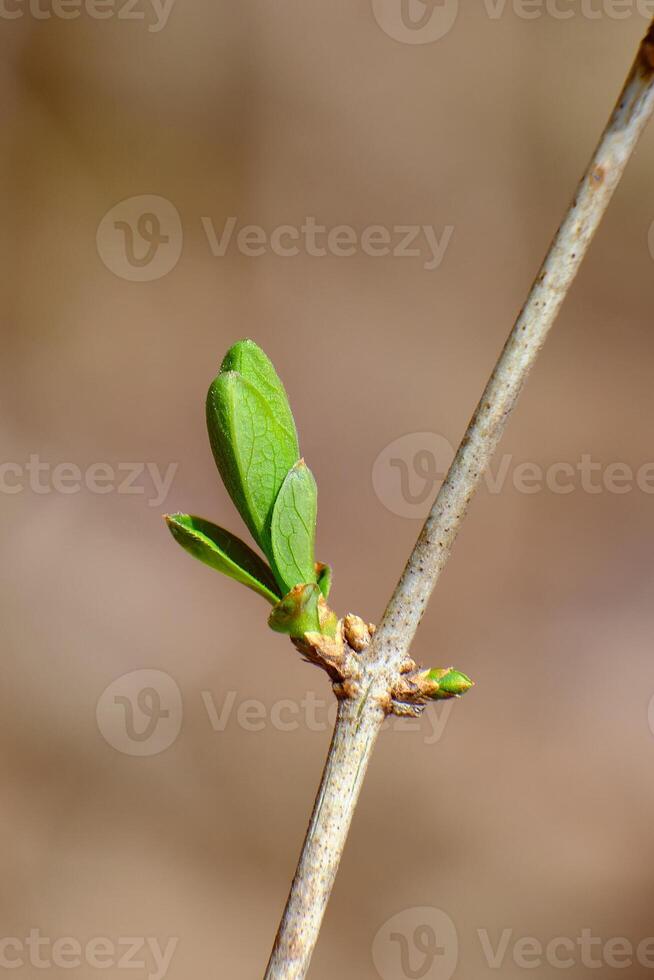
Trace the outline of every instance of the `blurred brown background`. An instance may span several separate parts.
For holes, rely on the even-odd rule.
[[[463,1],[452,29],[430,43],[410,44],[382,29],[369,0],[240,3],[176,0],[165,23],[141,0],[128,19],[60,8],[49,17],[9,2],[1,18],[4,319],[2,376],[2,621],[5,638],[1,689],[2,813],[1,933],[2,973],[13,958],[15,977],[159,977],[147,944],[127,971],[125,936],[174,947],[168,979],[261,977],[284,903],[329,741],[327,682],[266,627],[263,601],[186,557],[165,532],[160,513],[187,509],[244,532],[214,469],[204,428],[204,394],[229,343],[250,335],[270,353],[289,389],[304,451],[320,487],[319,556],[335,566],[334,606],[378,620],[421,523],[392,511],[372,482],[373,463],[388,444],[408,433],[433,432],[456,444],[597,137],[647,23],[634,4],[624,19],[569,3],[572,19],[521,16],[510,3],[493,18],[483,3]],[[458,931],[457,977],[560,975],[550,956],[528,971],[512,955],[518,938],[626,937],[634,946],[653,934],[654,739],[647,716],[654,689],[654,497],[635,486],[628,492],[519,493],[509,476],[501,493],[480,493],[416,641],[415,654],[429,665],[457,664],[478,682],[464,701],[411,729],[381,735],[311,971],[314,980],[404,980],[396,941],[374,937],[399,912],[410,948],[423,906],[442,909]],[[652,460],[652,271],[648,234],[654,215],[654,130],[642,142],[503,442],[512,463],[625,462],[635,469]],[[454,229],[438,268],[428,269],[425,239],[419,256],[328,255],[244,255],[233,239],[223,257],[211,254],[207,222],[220,234],[228,217],[270,230],[314,219],[329,228],[415,225]],[[127,257],[130,198],[153,195],[171,204],[134,235],[135,266]],[[146,469],[129,492],[122,485],[129,463],[176,468],[166,500],[159,500]],[[596,944],[602,975],[651,976],[654,946],[625,972]],[[412,976],[449,980],[449,956],[427,962],[413,949]],[[147,235],[169,234],[157,257],[172,268],[148,280]],[[500,970],[488,962],[480,929],[494,946],[511,930]],[[48,939],[41,971],[25,943],[32,929]],[[103,494],[85,486],[90,466],[105,474]],[[600,975],[575,949],[574,976]],[[64,493],[52,473],[63,462],[73,467]],[[323,704],[315,724],[304,704],[311,691]],[[32,456],[42,463],[38,485],[25,468]],[[125,733],[131,704],[141,741]],[[264,725],[246,720],[250,698]],[[400,470],[387,468],[388,494]]]

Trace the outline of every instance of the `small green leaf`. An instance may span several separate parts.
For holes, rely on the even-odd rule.
[[[271,571],[261,558],[243,542],[229,532],[199,517],[181,514],[166,515],[165,519],[174,538],[192,555],[204,563],[252,589],[265,598],[274,605],[279,602],[280,594]]]
[[[316,565],[317,583],[325,599],[328,599],[331,590],[332,580],[332,568],[328,565],[318,562]]]
[[[302,584],[296,586],[279,602],[274,607],[269,616],[268,624],[274,631],[287,634],[295,638],[302,638],[306,632],[321,632],[319,609],[320,590],[316,584]]]
[[[279,491],[273,508],[271,524],[271,561],[274,573],[280,587],[285,594],[298,584],[315,583],[317,579],[314,555],[315,534],[317,515],[317,489],[314,477],[304,461],[300,460],[288,473]]]
[[[287,473],[299,459],[299,453],[295,428],[290,415],[280,411],[278,400],[267,401],[258,388],[238,373],[230,371],[220,374],[210,387],[207,400],[207,424],[214,457],[224,483],[233,501],[257,542],[270,558],[270,519],[274,503]]]

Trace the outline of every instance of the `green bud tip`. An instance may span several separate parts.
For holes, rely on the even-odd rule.
[[[433,683],[434,687],[431,697],[438,699],[444,699],[463,696],[475,683],[466,675],[459,671],[452,668],[446,668],[444,669],[433,669],[427,672],[426,680]]]

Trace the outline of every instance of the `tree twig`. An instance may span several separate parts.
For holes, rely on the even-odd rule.
[[[653,21],[599,144],[481,398],[453,462],[370,646],[360,655],[357,683],[341,702],[334,735],[303,850],[267,970],[265,980],[302,980],[306,975],[368,763],[385,714],[390,710],[390,694],[408,656],[409,648],[436,583],[446,563],[465,514],[528,375],[556,317],[637,142],[654,110],[654,25]]]

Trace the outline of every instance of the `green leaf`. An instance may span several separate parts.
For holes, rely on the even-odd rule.
[[[273,508],[271,524],[271,561],[274,573],[280,587],[285,594],[298,584],[315,583],[317,579],[314,555],[315,534],[317,515],[317,489],[314,477],[302,458],[288,473],[279,491]]]
[[[316,565],[317,583],[325,599],[328,599],[331,589],[333,575],[332,574],[332,568],[328,565],[318,562]]]
[[[299,459],[299,452],[295,428],[290,411],[284,413],[277,398],[267,401],[261,391],[239,373],[228,371],[219,375],[210,387],[207,399],[207,424],[214,457],[224,483],[233,501],[257,542],[269,557],[271,553],[270,536],[270,519],[274,503],[287,473]]]
[[[279,602],[280,594],[271,571],[261,558],[243,542],[229,532],[201,518],[183,514],[175,514],[164,517],[168,526],[175,539],[193,556],[213,568],[254,590],[274,605]]]

